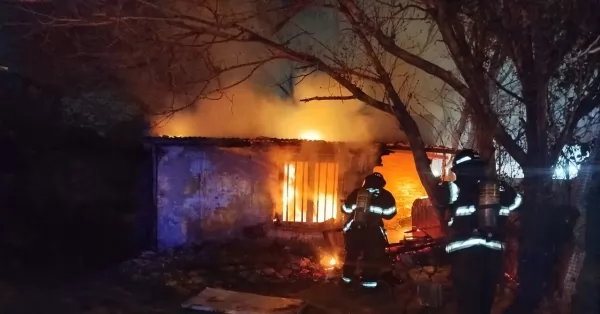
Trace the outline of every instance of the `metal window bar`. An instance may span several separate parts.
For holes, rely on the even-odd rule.
[[[338,215],[338,196],[340,180],[339,175],[339,164],[332,162],[300,162],[297,161],[284,164],[284,177],[283,204],[282,220],[289,222],[298,222],[319,223],[332,218],[336,219]]]
[[[325,166],[325,173],[324,192],[325,198],[324,196],[323,203],[324,201],[323,211],[318,212],[319,216],[318,216],[320,221],[325,221],[329,215],[330,214],[332,215],[331,209],[328,205],[329,200],[331,197],[328,190],[329,186],[329,181],[330,167],[331,163],[327,163],[323,166]]]
[[[302,185],[300,190],[299,190],[301,202],[300,211],[300,219],[296,219],[296,221],[305,222],[307,221],[308,210],[309,200],[308,193],[304,192],[309,190],[309,175],[310,167],[308,162],[303,162],[302,165]]]
[[[290,187],[291,175],[290,177],[291,169],[291,164],[287,163],[285,167],[284,173],[285,177],[284,194],[284,204],[283,217],[284,221],[289,221],[289,202],[291,195],[290,191]]]
[[[320,174],[321,167],[321,163],[317,163],[315,167],[315,184],[316,188],[314,191],[314,196],[313,200],[316,200],[316,205],[314,209],[313,208],[313,213],[312,218],[310,222],[314,222],[318,221],[319,213],[320,209],[319,204],[320,206],[320,194],[321,172]]]
[[[297,185],[297,178],[298,162],[295,162],[294,171],[294,178],[293,182],[294,186],[293,188],[294,193],[293,200],[294,208],[293,206],[294,211],[293,216],[292,216],[295,221],[297,219],[296,215],[297,207],[297,190],[298,192]]]

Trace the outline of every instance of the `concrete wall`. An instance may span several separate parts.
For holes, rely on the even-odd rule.
[[[255,147],[221,148],[213,146],[163,146],[158,150],[156,166],[157,240],[159,250],[199,242],[208,239],[237,237],[245,227],[265,223],[269,226],[275,213],[281,212],[283,187],[283,171],[285,162],[299,158],[303,160],[324,158],[337,161],[340,166],[339,173],[344,178],[337,197],[344,198],[360,177],[365,168],[372,169],[374,164],[374,150],[370,147],[357,148],[337,147],[326,154],[317,154],[311,145],[317,144],[308,144],[302,147]]]
[[[230,237],[244,227],[269,220],[272,214],[273,200],[269,190],[272,184],[277,181],[277,172],[272,170],[277,166],[266,151],[238,148],[194,147],[168,146],[157,160],[157,235],[159,248],[176,247],[209,238]]]

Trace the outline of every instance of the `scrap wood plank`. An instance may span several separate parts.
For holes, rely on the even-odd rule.
[[[205,288],[202,292],[182,304],[182,308],[208,312],[214,312],[232,314],[264,314],[268,313],[289,314],[295,314],[300,312],[305,305],[302,300],[266,296],[212,288]]]

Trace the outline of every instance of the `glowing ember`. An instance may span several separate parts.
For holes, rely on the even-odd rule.
[[[335,258],[333,257],[332,256],[329,262],[329,265],[333,267],[334,266],[338,263],[337,262]]]
[[[338,264],[337,257],[336,259],[335,254],[328,254],[326,255],[321,257],[320,260],[320,264],[323,268],[323,269],[331,271],[336,269]]]
[[[317,141],[320,140],[321,140],[321,136],[319,132],[312,130],[308,130],[303,132],[299,135],[300,139]]]

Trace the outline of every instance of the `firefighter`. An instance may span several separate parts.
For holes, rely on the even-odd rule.
[[[453,162],[452,170],[456,176],[456,180],[448,185],[449,190],[451,217],[448,223],[449,229],[449,240],[445,251],[449,253],[452,267],[451,277],[457,296],[458,313],[465,314],[483,314],[490,313],[494,299],[496,287],[502,277],[502,261],[504,245],[503,240],[509,213],[521,205],[522,197],[509,185],[486,174],[486,163],[474,150],[462,150],[457,153]]]
[[[342,206],[342,212],[349,216],[343,228],[345,243],[346,256],[343,269],[342,279],[344,283],[351,283],[354,279],[358,260],[362,254],[362,271],[361,286],[367,288],[376,288],[380,269],[380,263],[386,259],[385,250],[387,243],[387,237],[383,225],[383,219],[390,220],[397,214],[395,200],[391,193],[384,189],[386,182],[383,176],[376,172],[367,176],[364,180],[361,188],[356,189],[347,197],[345,202]]]

